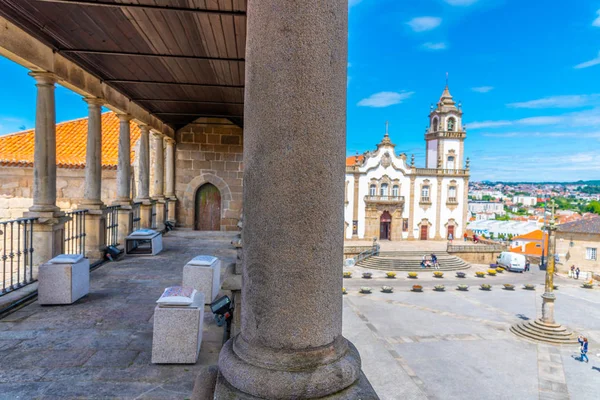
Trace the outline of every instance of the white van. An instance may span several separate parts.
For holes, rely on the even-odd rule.
[[[520,272],[524,272],[526,264],[526,258],[524,255],[510,252],[502,252],[497,259],[497,264],[502,267],[510,271]]]

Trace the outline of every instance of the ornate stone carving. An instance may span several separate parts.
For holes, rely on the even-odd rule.
[[[381,161],[381,165],[385,168],[388,168],[391,164],[391,157],[389,153],[387,151],[382,157]]]

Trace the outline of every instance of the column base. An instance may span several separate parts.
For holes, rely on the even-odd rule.
[[[253,348],[238,335],[227,342],[222,348],[219,358],[219,377],[215,393],[214,400],[291,398],[300,399],[379,399],[362,373],[360,356],[354,345],[341,336],[325,349],[317,349],[309,351],[267,350],[271,354],[267,355],[264,349]],[[314,362],[315,353],[320,354],[321,362]],[[342,351],[340,357],[335,359],[336,348]],[[238,350],[246,353],[243,360],[237,353]],[[246,356],[254,359],[252,364],[246,360]]]
[[[105,207],[103,204],[103,208],[95,209],[87,209],[89,210],[85,218],[85,231],[86,235],[85,240],[85,255],[90,261],[90,263],[104,258],[104,253],[106,249],[106,218]]]

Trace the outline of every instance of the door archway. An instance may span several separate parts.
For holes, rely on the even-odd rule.
[[[380,219],[380,240],[391,240],[391,229],[392,217],[391,215],[388,211],[384,211],[381,216]]]
[[[221,228],[221,195],[219,189],[211,183],[204,184],[197,190],[195,198],[194,216],[194,229],[202,231],[219,231]]]

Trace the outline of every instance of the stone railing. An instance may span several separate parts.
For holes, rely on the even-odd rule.
[[[414,171],[419,175],[432,175],[461,176],[465,176],[469,175],[469,170],[463,169],[452,169],[430,168],[415,168]]]
[[[466,131],[440,131],[436,132],[426,133],[426,140],[441,138],[462,139],[466,138]]]
[[[384,196],[378,195],[367,195],[363,200],[367,203],[378,203],[393,204],[397,204],[404,203],[405,199],[404,196],[390,196],[382,195]]]

